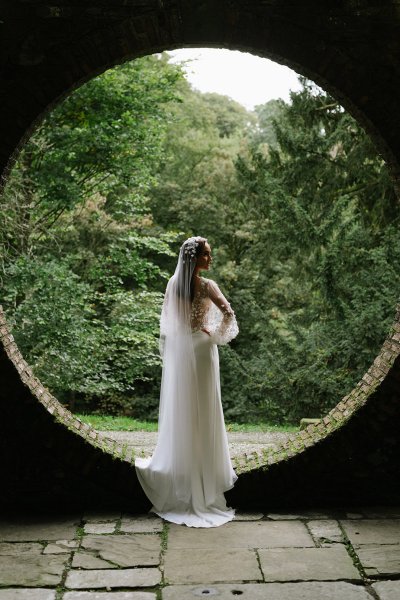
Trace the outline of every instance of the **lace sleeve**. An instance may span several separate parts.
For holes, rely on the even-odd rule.
[[[220,290],[217,284],[213,280],[208,280],[208,294],[212,302],[209,312],[208,319],[208,325],[211,337],[214,343],[221,345],[229,343],[232,339],[236,337],[239,331],[236,319],[235,314],[229,303]]]

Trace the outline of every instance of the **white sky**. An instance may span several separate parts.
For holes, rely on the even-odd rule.
[[[192,86],[202,92],[213,92],[229,96],[251,111],[255,106],[266,102],[271,99],[280,98],[289,101],[289,90],[300,90],[296,72],[275,62],[247,53],[223,49],[197,48],[169,51],[173,63],[190,60],[185,69],[188,79]]]

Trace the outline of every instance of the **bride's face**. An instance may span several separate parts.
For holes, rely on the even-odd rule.
[[[199,270],[208,270],[210,267],[212,260],[211,252],[211,248],[207,241],[197,259],[196,266]]]

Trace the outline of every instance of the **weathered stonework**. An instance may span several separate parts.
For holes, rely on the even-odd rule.
[[[59,2],[4,0],[0,17],[0,101],[0,170],[4,180],[18,151],[44,113],[79,85],[114,64],[152,52],[184,46],[214,46],[251,51],[289,65],[329,90],[366,128],[389,165],[397,186],[400,179],[400,119],[398,111],[400,96],[400,12],[396,0],[344,0],[339,3],[322,0],[291,1],[179,0],[98,0],[91,3]],[[238,481],[228,498],[236,506],[260,508],[276,506],[393,503],[400,501],[400,402],[400,321],[398,316],[375,362],[354,389],[321,422],[293,435],[280,448],[245,455],[237,461]],[[126,446],[103,438],[64,408],[37,380],[20,353],[0,311],[0,407],[0,470],[2,489],[0,503],[10,506],[62,507],[103,506],[140,510],[149,506],[137,480]]]

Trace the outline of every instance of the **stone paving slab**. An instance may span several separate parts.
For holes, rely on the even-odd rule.
[[[187,549],[168,550],[164,561],[164,575],[167,582],[173,584],[204,584],[226,582],[261,581],[262,575],[259,568],[255,551],[248,549],[230,549],[226,547],[223,553],[220,549],[191,549],[189,553]]]
[[[116,521],[121,518],[121,512],[104,511],[86,511],[83,517],[83,521],[86,523],[98,523]]]
[[[80,517],[73,516],[65,517],[60,516],[54,517],[32,516],[33,517],[14,518],[4,519],[0,521],[0,541],[25,541],[48,540],[62,540],[60,539],[70,540],[75,537],[77,527],[80,522]]]
[[[371,595],[363,587],[343,582],[301,582],[299,583],[272,583],[250,584],[216,584],[212,586],[204,586],[182,585],[165,587],[162,591],[162,600],[194,600],[198,598],[214,597],[218,600],[232,600],[237,597],[243,600],[373,600]],[[385,597],[380,600],[398,600],[398,597]],[[68,600],[65,596],[64,600]]]
[[[108,523],[89,523],[85,524],[84,529],[84,534],[109,534],[114,533],[116,525],[115,521]]]
[[[125,535],[99,536],[94,535],[82,537],[81,549],[93,551],[96,551],[101,559],[115,563],[116,566],[123,567],[146,566],[158,565],[160,561],[161,540],[159,535],[130,534],[132,535]],[[109,564],[108,568],[112,568]]]
[[[72,591],[64,593],[63,600],[156,600],[156,594],[152,592],[138,591],[110,592]]]
[[[36,587],[56,585],[60,583],[62,574],[65,568],[66,556],[34,556],[26,555],[21,557],[17,560],[15,556],[2,556],[0,563],[0,586],[14,586]]]
[[[395,581],[389,581],[379,582],[372,585],[372,587],[378,595],[380,600],[399,600],[400,596],[400,580]]]
[[[170,526],[168,538],[168,549],[201,548],[223,549],[230,548],[260,548],[283,547],[315,547],[314,543],[304,524],[300,522],[274,522],[270,521],[238,522],[232,521],[222,527],[201,529],[197,528],[189,528],[174,524]]]
[[[237,511],[235,514],[234,521],[254,521],[259,520],[263,518],[263,513],[255,512],[254,513],[250,512],[243,512]]]
[[[338,543],[343,543],[343,534],[341,530],[337,521],[333,520],[315,520],[307,522],[307,525],[312,535],[317,542],[324,547],[329,547]]]
[[[89,569],[104,569],[117,568],[116,565],[97,557],[92,554],[83,552],[79,552],[74,555],[72,563],[72,568]]]
[[[66,580],[65,586],[70,589],[79,589],[120,588],[152,587],[161,584],[161,574],[159,570],[155,568],[138,568],[136,569],[122,569],[85,571],[73,570],[69,571]]]
[[[157,533],[163,531],[163,521],[159,516],[155,517],[153,513],[149,515],[139,515],[135,517],[127,516],[123,516],[120,528],[121,532],[130,533]]]
[[[42,554],[56,554],[69,553],[72,551],[77,549],[79,545],[79,540],[59,540],[53,543],[49,543],[44,550]]]
[[[27,554],[32,555],[38,555],[42,554],[43,547],[42,544],[36,543],[32,543],[18,542],[14,543],[8,542],[0,543],[0,556],[8,555],[9,556],[22,556]]]
[[[400,544],[400,520],[394,519],[379,520],[379,519],[364,520],[342,520],[341,524],[345,531],[352,545],[356,547],[367,544],[373,545],[382,544]]]
[[[33,588],[21,589],[17,589],[13,588],[11,589],[0,589],[0,600],[55,600],[56,596],[56,591],[43,588],[31,589]]]
[[[325,581],[340,580],[359,581],[361,578],[350,557],[343,546],[339,546],[332,548],[304,548],[260,549],[259,554],[261,567],[266,581],[276,582],[301,581]]]
[[[294,513],[289,512],[271,513],[267,513],[266,516],[268,519],[275,520],[290,520],[327,519],[331,519],[333,515],[329,515],[326,511],[318,511],[307,510]]]
[[[371,577],[387,577],[400,575],[400,544],[394,545],[368,546],[361,546],[356,552],[367,575]]]

